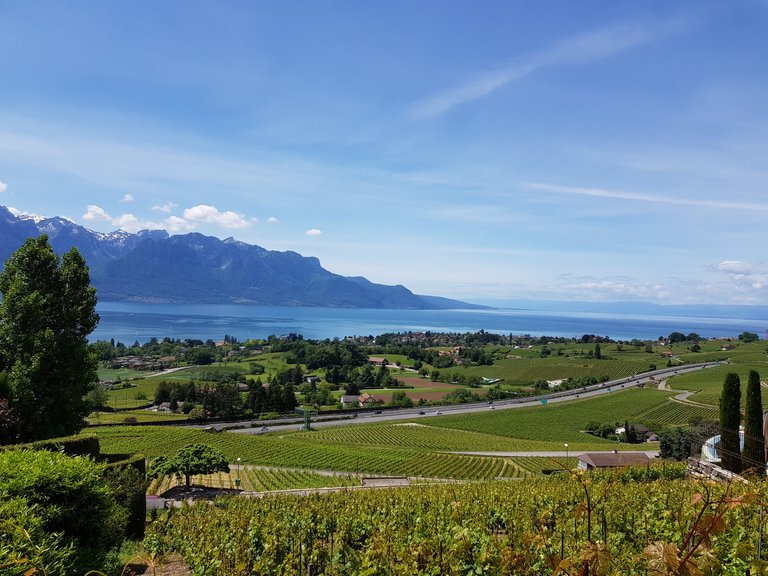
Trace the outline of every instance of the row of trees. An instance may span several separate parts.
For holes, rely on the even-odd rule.
[[[749,469],[763,475],[765,468],[765,440],[763,432],[763,420],[760,376],[758,372],[751,370],[748,379],[746,395],[746,408],[744,422],[744,447],[741,451],[739,429],[741,421],[741,392],[739,375],[731,372],[726,375],[720,400],[720,433],[721,439],[719,451],[723,468],[738,473]]]

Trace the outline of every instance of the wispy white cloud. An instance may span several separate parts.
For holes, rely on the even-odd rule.
[[[165,229],[162,224],[137,218],[134,214],[127,213],[116,217],[111,220],[112,224],[117,227],[128,232],[137,232],[141,230],[154,230]]]
[[[528,56],[522,61],[504,68],[478,75],[474,78],[452,89],[442,92],[415,104],[410,110],[410,115],[420,120],[441,115],[455,107],[482,98],[507,85],[522,79],[540,69],[552,66],[584,64],[606,58],[634,47],[649,43],[682,27],[680,22],[666,22],[661,24],[647,25],[638,23],[617,25],[593,32],[566,38],[548,49]]]
[[[271,216],[267,219],[267,223],[270,224],[276,224],[280,222],[279,219],[273,216]]]
[[[166,228],[169,233],[174,234],[185,233],[194,230],[196,225],[182,218],[175,216],[171,216],[164,221],[164,223]]]
[[[208,205],[198,205],[184,210],[183,215],[186,220],[193,222],[198,222],[218,225],[227,228],[244,228],[250,225],[248,221],[242,214],[236,213],[232,211],[220,211],[215,207]]]
[[[129,203],[134,201],[134,198],[132,194],[128,193],[126,193],[119,202],[124,203]]]
[[[735,286],[742,291],[755,290],[763,290],[768,289],[768,266],[762,263],[757,265],[737,260],[726,260],[714,265],[713,268],[718,272],[725,274]]]
[[[99,206],[95,205],[88,205],[86,212],[82,217],[83,220],[90,222],[108,222],[112,225],[128,232],[137,232],[141,230],[154,229],[163,229],[168,227],[168,221],[164,224],[146,220],[138,217],[131,213],[122,214],[114,217]]]
[[[152,210],[165,213],[171,213],[174,209],[178,208],[178,204],[168,201],[162,204],[152,206]]]
[[[94,222],[103,221],[111,221],[112,219],[106,211],[102,208],[96,205],[88,205],[87,208],[86,213],[82,216],[83,220]]]
[[[530,190],[553,193],[607,198],[631,201],[697,207],[751,211],[768,211],[768,203],[759,203],[700,199],[669,195],[658,195],[592,188],[564,186],[541,183],[524,183],[524,187]]]
[[[580,300],[622,300],[629,299],[633,300],[664,301],[669,299],[672,294],[671,288],[659,283],[643,281],[624,276],[601,277],[579,276],[564,274],[558,278],[557,283],[549,287],[550,292],[563,294],[565,292],[567,296]]]
[[[314,228],[308,230],[304,233],[308,236],[318,236],[322,235],[322,231],[318,229]]]
[[[8,188],[8,184],[2,181],[0,181],[0,193],[1,193],[5,192]]]

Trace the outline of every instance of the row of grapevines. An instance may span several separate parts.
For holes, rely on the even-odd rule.
[[[687,424],[692,418],[697,417],[706,420],[719,420],[719,412],[717,408],[700,406],[674,401],[669,401],[637,415],[639,419],[653,421],[671,425],[678,425]]]
[[[345,494],[278,496],[257,500],[238,498],[218,501],[214,506],[198,505],[169,513],[150,525],[145,544],[152,552],[181,554],[196,574],[319,574],[334,575],[373,574],[403,575],[420,574],[591,574],[624,575],[713,573],[742,576],[749,568],[762,574],[768,565],[757,557],[762,519],[761,511],[768,501],[768,486],[710,485],[688,480],[641,482],[574,476],[519,482],[497,482],[374,490],[365,493],[365,505]]]
[[[352,475],[320,474],[314,471],[289,469],[242,467],[239,471],[233,466],[228,473],[221,472],[205,475],[195,475],[190,478],[192,486],[218,489],[233,490],[237,489],[236,479],[240,479],[240,490],[257,492],[292,489],[353,486],[361,484],[358,476]],[[161,496],[173,488],[184,484],[184,480],[172,475],[157,478],[152,481],[147,489],[147,493]]]

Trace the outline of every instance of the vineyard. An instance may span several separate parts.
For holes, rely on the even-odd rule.
[[[673,401],[669,401],[638,414],[637,418],[646,421],[656,422],[668,425],[677,425],[689,423],[692,418],[700,418],[707,421],[715,421],[719,420],[719,412],[717,408],[711,408]]]
[[[431,421],[433,425],[457,430],[472,431],[486,434],[516,438],[557,442],[562,446],[562,442],[583,442],[589,437],[581,432],[590,421],[612,423],[617,422],[623,424],[625,420],[636,420],[641,414],[669,403],[670,393],[651,389],[631,389],[625,391],[592,398],[511,410],[487,413],[480,417],[473,415],[442,416]],[[687,420],[669,423],[686,424]]]
[[[150,457],[170,453],[190,443],[205,443],[221,449],[231,463],[239,457],[243,463],[266,466],[374,474],[415,476],[429,478],[482,479],[520,475],[511,464],[500,458],[473,456],[394,446],[373,448],[369,447],[308,441],[296,436],[263,435],[256,437],[227,433],[212,435],[197,430],[144,427],[140,429],[120,427],[98,431],[103,453],[119,453],[130,450],[140,451]]]
[[[91,424],[123,424],[127,418],[139,423],[150,422],[181,421],[187,420],[186,414],[168,413],[144,410],[127,410],[118,412],[94,412],[85,420]]]
[[[512,358],[497,360],[493,366],[486,366],[466,368],[454,368],[445,370],[446,375],[453,373],[503,379],[506,384],[517,385],[528,385],[538,380],[552,380],[556,379],[589,377],[615,379],[626,377],[647,370],[649,361],[653,361],[654,357],[649,358],[645,357],[630,360],[618,359],[595,360],[576,356],[556,356],[547,358]]]
[[[193,486],[226,490],[234,490],[238,489],[236,480],[240,478],[240,485],[239,490],[257,492],[306,488],[342,487],[360,485],[360,476],[345,474],[321,474],[315,471],[273,468],[261,468],[243,465],[239,471],[236,466],[232,466],[229,473],[222,472],[205,475],[195,475],[190,479]],[[163,476],[152,481],[147,490],[147,494],[162,495],[172,488],[184,486],[184,480],[175,476]]]
[[[590,478],[575,474],[522,482],[494,482],[372,490],[365,493],[365,505],[349,493],[302,496],[274,496],[262,499],[229,498],[165,513],[149,525],[145,545],[154,554],[180,553],[195,574],[262,575],[280,574],[347,575],[476,574],[565,575],[590,574],[613,575],[680,574],[712,574],[737,575],[765,573],[768,563],[758,557],[763,531],[762,520],[768,494],[766,486],[716,485],[689,480],[634,481],[608,475]]]

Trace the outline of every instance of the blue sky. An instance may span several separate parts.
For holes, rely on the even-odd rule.
[[[0,1],[0,203],[26,213],[64,216],[95,230],[166,228],[173,234],[194,231],[318,257],[328,270],[388,284],[403,284],[417,292],[467,299],[518,298],[768,304],[768,162],[768,77],[768,2],[481,1],[295,2],[220,1]]]

